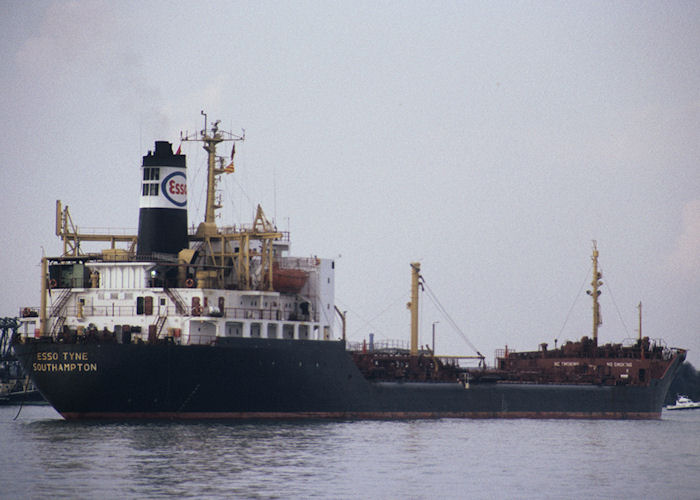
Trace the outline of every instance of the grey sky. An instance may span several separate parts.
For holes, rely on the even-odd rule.
[[[38,304],[40,253],[58,254],[61,244],[53,234],[55,199],[67,203],[78,226],[137,228],[140,157],[159,139],[179,143],[179,130],[200,130],[202,108],[235,132],[246,129],[246,141],[237,148],[237,172],[223,182],[228,192],[222,223],[250,222],[258,201],[282,229],[291,228],[294,254],[336,257],[338,307],[349,311],[349,336],[357,341],[372,330],[380,339],[408,338],[409,261],[420,260],[427,283],[469,338],[491,361],[495,348],[535,349],[540,342],[573,339],[590,332],[590,304],[586,295],[592,238],[598,240],[604,277],[602,341],[617,341],[636,335],[636,303],[644,302],[644,334],[691,350],[689,360],[700,366],[700,8],[699,2],[28,2],[0,2],[1,117],[1,204],[4,225],[2,315],[15,315],[21,306]],[[429,343],[431,322],[438,320],[438,352],[466,353],[470,351],[425,299],[421,343]],[[188,144],[190,224],[203,218],[202,151]]]

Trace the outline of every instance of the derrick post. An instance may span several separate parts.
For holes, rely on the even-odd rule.
[[[39,318],[39,329],[41,337],[47,335],[47,287],[49,279],[48,274],[48,260],[46,257],[42,257],[41,264],[41,292]]]
[[[602,277],[602,273],[598,269],[598,259],[599,253],[597,249],[596,241],[594,239],[593,244],[593,252],[592,256],[593,266],[593,278],[591,283],[592,289],[587,293],[592,296],[593,304],[593,325],[592,334],[594,345],[598,345],[598,328],[602,323],[600,312],[600,305],[598,301],[598,298],[601,293],[599,287],[604,283],[599,279]]]
[[[418,309],[419,295],[418,296],[420,280],[420,263],[411,263],[412,274],[411,291],[411,300],[409,304],[411,315],[411,335],[410,354],[415,357],[418,353],[418,332],[419,326],[418,322],[419,320],[418,315],[419,307]]]

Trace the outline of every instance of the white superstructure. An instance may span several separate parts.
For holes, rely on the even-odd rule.
[[[172,154],[170,143],[156,142],[156,155],[145,155],[141,185],[139,238],[150,238],[148,252],[137,251],[139,242],[135,236],[81,235],[73,225],[67,209],[57,203],[57,234],[65,240],[63,256],[42,259],[42,305],[38,308],[25,308],[20,312],[23,334],[29,336],[112,336],[118,342],[152,342],[167,341],[179,344],[209,344],[219,337],[286,339],[323,341],[334,339],[334,260],[311,257],[303,258],[289,256],[289,235],[279,231],[267,219],[259,205],[253,224],[219,228],[206,219],[186,236],[187,246],[180,249],[176,237],[165,252],[155,251],[161,233],[168,235],[160,220],[158,209],[186,207],[186,176],[184,155]],[[213,194],[218,175],[233,171],[233,154],[229,165],[224,167],[222,158],[215,155],[218,142],[243,139],[218,130],[218,121],[208,131],[205,120],[205,129],[196,137],[182,137],[183,141],[194,140],[203,142],[208,155],[209,174],[207,218],[212,219],[217,206]],[[110,241],[110,247],[98,253],[82,253],[80,242],[85,241]],[[158,154],[179,167],[162,166]],[[119,242],[127,243],[127,248],[117,248]]]

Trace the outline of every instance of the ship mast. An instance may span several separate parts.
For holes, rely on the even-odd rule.
[[[598,337],[598,328],[602,323],[598,298],[601,293],[599,288],[604,283],[599,279],[602,278],[602,274],[598,269],[598,259],[599,253],[597,249],[597,245],[595,240],[593,240],[593,251],[592,255],[593,267],[593,278],[591,283],[592,289],[586,292],[592,297],[593,303],[593,324],[592,335],[595,345],[597,345]]]
[[[638,339],[641,343],[642,337],[642,302],[640,301],[638,305]]]
[[[201,141],[208,156],[207,168],[207,195],[205,216],[191,240],[200,241],[199,247],[203,249],[201,262],[209,269],[200,269],[195,277],[200,288],[223,288],[227,286],[226,279],[227,271],[232,265],[235,272],[235,283],[230,283],[243,290],[273,290],[273,275],[274,241],[283,237],[267,219],[259,204],[252,227],[238,229],[230,227],[221,232],[215,223],[217,209],[221,208],[217,195],[216,187],[219,175],[234,172],[233,159],[235,151],[235,142],[245,140],[245,131],[239,136],[219,129],[220,120],[215,121],[209,128],[206,113],[202,110],[205,122],[204,129],[198,133],[188,134],[181,134],[181,141]],[[234,142],[230,161],[227,166],[223,157],[217,156],[216,149],[221,142]]]
[[[410,354],[415,357],[418,353],[418,313],[419,289],[421,276],[420,275],[420,263],[414,263],[410,263],[412,272],[411,293],[411,300],[408,305],[411,313],[411,333]]]
[[[241,141],[245,139],[245,132],[240,136],[235,135],[227,131],[219,130],[219,125],[220,121],[216,120],[209,130],[207,120],[207,115],[202,109],[201,113],[204,117],[204,129],[197,133],[181,135],[181,142],[192,141],[203,142],[203,149],[207,152],[208,158],[207,192],[205,216],[204,221],[198,226],[197,233],[198,237],[212,236],[217,234],[218,232],[215,220],[216,214],[216,210],[222,207],[216,202],[216,186],[219,175],[233,171],[233,155],[235,150],[232,150],[231,159],[231,163],[225,168],[216,168],[216,162],[217,158],[216,153],[216,148],[219,143]]]

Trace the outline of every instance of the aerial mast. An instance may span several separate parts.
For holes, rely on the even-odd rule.
[[[197,133],[191,135],[181,134],[181,141],[195,141],[203,143],[203,148],[207,153],[208,159],[207,163],[208,167],[207,180],[207,193],[205,215],[204,221],[198,227],[196,235],[200,237],[217,235],[218,231],[215,220],[216,214],[216,210],[222,207],[216,202],[216,186],[219,174],[233,172],[233,158],[235,151],[235,141],[241,141],[245,139],[245,131],[239,136],[233,134],[219,129],[220,120],[216,120],[209,129],[208,126],[208,118],[206,113],[202,109],[201,113],[204,117],[204,129]],[[222,160],[222,168],[217,168],[216,163],[217,159],[216,150],[217,145],[222,142],[234,142],[234,146],[231,154],[231,163],[224,168]]]

